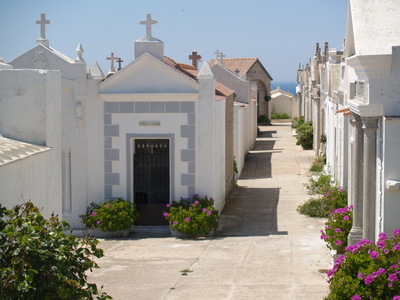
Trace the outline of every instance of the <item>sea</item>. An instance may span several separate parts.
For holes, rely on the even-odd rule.
[[[277,89],[278,84],[279,85],[281,90],[292,93],[294,95],[296,95],[296,86],[299,84],[296,82],[278,82],[272,81],[271,84],[271,88],[272,90]]]

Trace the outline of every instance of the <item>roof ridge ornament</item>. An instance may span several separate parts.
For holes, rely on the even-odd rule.
[[[45,25],[50,24],[50,20],[46,20],[45,13],[41,13],[41,19],[36,21],[37,22],[35,23],[40,25],[40,38],[36,40],[37,44],[41,44],[45,46],[49,47],[49,42],[46,38],[46,36]]]
[[[219,64],[223,66],[224,66],[223,57],[224,59],[225,55],[217,49],[216,52],[213,53],[217,56],[216,57],[217,64]]]
[[[75,60],[75,62],[79,63],[83,63],[85,62],[82,56],[84,51],[83,47],[82,47],[81,43],[79,43],[76,49],[77,57]]]
[[[151,40],[153,39],[152,35],[151,26],[158,23],[158,21],[152,19],[150,13],[147,13],[146,18],[146,20],[143,20],[139,22],[141,25],[145,25],[146,27],[146,38],[147,40]]]

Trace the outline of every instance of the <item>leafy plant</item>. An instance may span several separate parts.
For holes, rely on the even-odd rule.
[[[258,118],[258,123],[263,124],[270,124],[270,120],[266,117],[268,116],[262,115],[261,114]]]
[[[89,228],[97,227],[104,231],[109,232],[120,230],[125,230],[131,227],[138,216],[138,214],[133,203],[127,201],[122,198],[118,198],[111,201],[107,200],[103,203],[100,204],[92,203],[88,206],[85,215],[81,216],[83,224],[84,223],[88,229]]]
[[[294,121],[292,123],[292,128],[295,129],[300,125],[304,123],[304,116],[302,116],[294,118]]]
[[[112,299],[108,295],[98,290],[96,284],[88,283],[86,272],[99,266],[92,260],[93,256],[99,258],[103,256],[103,251],[97,247],[98,239],[88,237],[78,238],[73,235],[68,235],[63,232],[72,230],[66,221],[60,221],[57,216],[52,215],[49,220],[44,218],[37,207],[36,208],[31,201],[8,210],[0,209],[0,299],[91,299],[95,296],[99,299]]]
[[[312,195],[319,194],[323,194],[327,192],[330,188],[332,184],[332,179],[331,175],[327,174],[322,174],[315,176],[311,176],[308,183],[303,185],[307,188],[308,194]]]
[[[326,157],[324,156],[320,156],[318,157],[317,157],[310,168],[309,172],[322,172],[324,168],[326,161]]]
[[[233,158],[233,168],[234,174],[238,174],[238,167],[237,162],[235,158],[235,155]]]
[[[272,112],[271,115],[271,119],[290,119],[290,116],[288,114],[284,113],[281,114],[275,113]]]
[[[359,243],[346,247],[345,253],[336,260],[332,269],[328,272],[330,292],[325,300],[348,299],[356,300],[365,299],[400,300],[400,229],[395,229],[393,233],[393,238],[389,239],[385,233],[379,234],[379,239],[376,244],[370,241],[363,239]]]
[[[190,236],[195,237],[201,234],[205,235],[210,233],[214,229],[218,228],[219,212],[214,207],[214,202],[212,198],[208,199],[207,196],[201,198],[197,193],[190,199],[182,199],[178,202],[173,200],[172,204],[167,204],[167,209],[163,214],[168,221],[171,227],[171,229]]]
[[[305,150],[309,150],[313,148],[313,127],[311,123],[312,122],[304,122],[306,123],[299,124],[296,129],[297,134],[296,136],[297,140],[296,145],[300,145]]]
[[[348,195],[346,191],[340,187],[336,187],[334,186],[327,190],[325,194],[320,196],[320,198],[316,199],[311,199],[304,203],[298,206],[297,211],[301,214],[307,215],[311,217],[327,218],[332,210],[344,207],[347,205],[347,199]]]
[[[352,217],[353,215],[352,210],[353,206],[349,206],[342,208],[334,209],[329,216],[327,221],[325,224],[325,230],[321,230],[321,239],[323,239],[327,245],[328,249],[335,250],[337,254],[343,254],[347,245],[348,241],[348,236],[350,232],[352,225]]]
[[[322,135],[321,133],[320,139],[320,143],[321,143],[325,144],[327,141],[327,137],[325,133],[323,133]]]

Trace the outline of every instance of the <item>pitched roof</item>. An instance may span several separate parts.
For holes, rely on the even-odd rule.
[[[186,75],[192,78],[197,80],[199,72],[199,70],[193,66],[191,65],[181,63],[177,63],[172,59],[168,57],[164,56],[164,62],[175,68]],[[216,82],[216,87],[215,85],[216,95],[219,96],[223,96],[227,97],[233,94],[235,92],[221,83],[217,81]]]
[[[234,72],[239,76],[240,76],[247,73],[250,69],[258,60],[258,58],[224,58],[223,61],[225,67],[230,70]],[[210,66],[212,66],[216,63],[216,59],[212,59],[210,62]],[[240,72],[235,72],[238,70]]]
[[[19,160],[23,159],[29,156],[46,151],[50,150],[52,148],[47,147],[23,142],[7,138],[5,138],[0,135],[0,166]]]

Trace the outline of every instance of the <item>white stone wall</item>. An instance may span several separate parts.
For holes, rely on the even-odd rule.
[[[49,147],[51,149],[2,166],[0,168],[0,201],[4,206],[9,207],[31,200],[34,204],[43,209],[43,213],[47,218],[53,212],[62,217],[61,196],[61,135],[60,118],[61,114],[60,75],[59,71],[33,70],[0,70],[0,134],[13,139]]]

